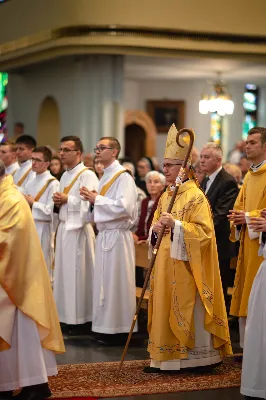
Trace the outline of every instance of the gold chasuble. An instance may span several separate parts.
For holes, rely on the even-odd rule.
[[[63,340],[49,278],[36,229],[29,205],[14,184],[12,176],[6,176],[0,183],[0,284],[14,305],[18,308],[26,315],[36,322],[39,331],[42,347],[60,354],[65,351]],[[10,344],[0,337],[0,351],[10,348]],[[1,320],[1,329],[4,328],[4,322]]]
[[[253,281],[263,260],[263,256],[258,256],[259,244],[259,239],[257,238],[251,240],[249,236],[247,225],[242,225],[240,233],[240,246],[237,265],[234,285],[230,313],[231,315],[241,317],[246,317],[249,297]],[[262,209],[266,209],[266,164],[264,164],[258,171],[254,172],[251,170],[246,174],[243,185],[234,205],[234,210],[244,210],[251,217],[259,217]],[[236,241],[235,232],[235,227],[232,226],[230,241]]]
[[[151,277],[149,306],[148,311],[148,321],[149,341],[148,350],[152,359],[159,361],[164,361],[187,358],[189,350],[195,348],[194,313],[194,309],[197,291],[205,309],[205,330],[212,334],[214,349],[218,349],[222,357],[232,353],[226,312],[219,269],[215,236],[211,213],[208,203],[203,193],[197,186],[194,180],[189,180],[180,186],[171,214],[177,220],[181,221],[184,232],[184,241],[189,261],[182,261],[170,258],[170,233],[163,237],[157,256],[155,266]],[[162,196],[159,201],[152,225],[158,222],[162,213],[166,212],[173,193],[168,189]]]
[[[218,262],[215,234],[211,210],[205,195],[198,187],[193,178],[183,183],[180,187],[173,206],[171,214],[175,220],[182,222],[177,224],[179,233],[171,232],[164,236],[158,251],[156,260],[150,281],[150,294],[148,310],[148,326],[149,338],[148,351],[153,362],[161,362],[175,360],[186,360],[191,356],[200,363],[200,359],[204,359],[211,350],[215,352],[219,358],[232,353],[229,331]],[[168,133],[164,157],[166,159],[183,161],[188,149],[187,137],[179,137],[181,148],[176,143],[177,130],[173,123]],[[162,213],[167,211],[173,192],[169,186],[167,190],[160,198],[152,225],[154,225],[160,220]],[[196,340],[202,333],[208,336],[211,345],[196,347]],[[202,327],[197,312],[199,302],[202,312]],[[181,256],[172,251],[174,246],[179,246]],[[194,321],[198,330],[195,331]],[[173,243],[170,237],[173,233]]]

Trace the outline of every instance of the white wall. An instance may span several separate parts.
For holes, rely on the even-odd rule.
[[[25,126],[25,133],[36,137],[39,113],[40,107],[44,99],[48,96],[52,96],[58,104],[60,117],[61,135],[75,134],[76,119],[77,113],[75,106],[77,102],[77,97],[75,81],[75,66],[73,60],[66,63],[62,60],[55,63],[48,63],[41,66],[36,66],[24,71],[9,74],[9,84],[8,88],[9,94],[8,121],[8,126],[9,132],[12,132],[14,122],[19,121],[23,122]]]
[[[185,127],[189,128],[193,128],[196,134],[196,141],[195,145],[200,149],[210,138],[210,115],[201,115],[198,110],[198,104],[202,94],[206,89],[206,81],[191,80],[175,81],[166,80],[158,81],[147,81],[143,80],[139,81],[134,81],[126,80],[124,87],[124,105],[125,109],[137,109],[146,111],[146,100],[184,100],[186,104],[185,121]],[[223,135],[224,141],[223,145],[225,155],[241,137],[243,117],[244,116],[242,105],[243,100],[244,84],[240,83],[230,84],[230,92],[235,103],[235,110],[233,115],[224,118],[224,130]],[[166,134],[158,134],[157,139],[157,157],[161,160],[163,156],[166,138]]]
[[[39,112],[43,100],[48,96],[53,97],[58,105],[60,117],[60,137],[68,135],[78,135],[82,140],[86,151],[92,151],[101,136],[116,136],[123,145],[123,110],[122,106],[123,98],[123,56],[96,55],[76,58],[64,58],[28,68],[23,71],[9,74],[9,88],[8,127],[11,137],[14,123],[19,120],[25,124],[25,133],[36,137]],[[135,99],[137,93],[133,93]]]

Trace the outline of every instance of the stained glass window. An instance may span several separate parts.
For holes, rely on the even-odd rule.
[[[244,119],[242,126],[242,139],[246,141],[248,131],[252,128],[256,126],[257,126],[258,104],[259,90],[257,86],[253,84],[247,84],[245,87],[245,91],[243,97]]]
[[[215,112],[216,113],[211,113],[211,135],[210,133],[211,139],[212,141],[218,144],[221,144],[222,132],[222,117]]]

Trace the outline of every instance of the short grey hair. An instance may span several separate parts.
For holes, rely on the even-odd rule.
[[[223,152],[222,147],[218,144],[213,142],[209,142],[205,144],[202,149],[211,149],[216,153],[217,157],[223,158]]]
[[[4,163],[0,158],[0,178],[2,178],[5,174],[5,167]]]
[[[133,163],[129,162],[122,162],[122,165],[125,169],[130,171],[133,177],[135,176],[135,165],[134,167]]]
[[[161,173],[157,171],[151,171],[147,173],[145,177],[145,181],[147,184],[148,179],[153,177],[157,177],[159,178],[162,185],[165,185],[166,181],[166,180],[165,176]]]

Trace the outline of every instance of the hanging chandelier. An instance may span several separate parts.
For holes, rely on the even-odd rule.
[[[199,111],[201,114],[205,114],[217,112],[218,115],[223,116],[227,114],[232,116],[234,109],[234,102],[233,102],[226,86],[220,79],[213,86],[212,91],[210,95],[204,94],[199,102]]]

